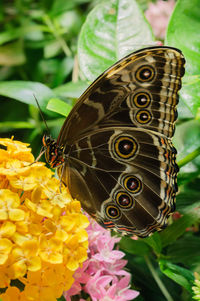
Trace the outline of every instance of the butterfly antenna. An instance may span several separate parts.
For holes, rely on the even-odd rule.
[[[36,97],[34,93],[33,95],[34,97],[37,105],[42,119],[46,127],[48,133],[50,134],[50,131],[46,121],[41,110],[40,106]]]

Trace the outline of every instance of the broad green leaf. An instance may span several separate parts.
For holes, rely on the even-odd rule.
[[[22,102],[27,104],[31,104],[35,106],[37,106],[34,96],[35,95],[42,110],[46,113],[50,114],[50,113],[47,109],[46,111],[46,106],[50,98],[55,98],[56,96],[52,90],[43,84],[37,82],[21,81],[3,81],[5,82],[0,82],[0,95],[2,95]]]
[[[121,58],[139,48],[145,47],[153,43],[154,39],[152,32],[140,8],[135,0],[114,0],[112,1],[102,2],[93,9],[87,17],[80,34],[78,44],[78,53],[80,68],[87,80],[92,81],[105,70]]]
[[[23,43],[20,41],[16,41],[18,42],[13,42],[0,47],[0,65],[5,66],[15,66],[24,64],[26,60],[25,53],[24,55]]]
[[[143,256],[149,252],[150,250],[150,249],[146,243],[141,240],[134,240],[128,237],[122,237],[122,238],[119,243],[120,248],[128,253],[136,255]]]
[[[182,237],[167,248],[167,254],[166,254],[169,261],[171,261],[175,263],[182,263],[182,261],[185,265],[198,264],[199,260],[200,241],[199,237],[194,236],[192,232],[189,232],[187,237]]]
[[[80,97],[81,95],[86,89],[88,87],[88,83],[83,81],[78,81],[80,82],[69,82],[54,89],[54,92],[61,97],[74,98],[76,99]]]
[[[72,108],[72,106],[65,102],[60,100],[61,99],[53,98],[48,102],[47,109],[49,110],[57,113],[62,115],[66,117],[68,115]]]
[[[175,265],[169,262],[164,260],[160,260],[159,262],[161,271],[167,276],[182,286],[190,292],[191,292],[191,286],[194,280],[194,277],[192,272],[191,271],[181,267],[177,265]]]
[[[177,240],[177,238],[184,234],[186,228],[192,226],[196,221],[200,220],[200,214],[199,210],[193,210],[179,219],[175,221],[170,225],[163,231],[160,234],[162,245],[164,247],[173,243]]]
[[[181,49],[183,53],[186,58],[186,75],[195,76],[200,76],[200,0],[178,0],[177,3],[168,26],[167,34],[166,39],[166,44],[174,46]],[[193,114],[196,114],[198,109],[200,106],[200,78],[198,81],[193,83],[193,80],[188,80],[188,84],[183,86],[181,90],[181,97]]]
[[[155,232],[154,234],[144,239],[143,241],[153,248],[156,254],[157,252],[157,254],[161,253],[162,247],[162,243],[159,235],[158,232]]]

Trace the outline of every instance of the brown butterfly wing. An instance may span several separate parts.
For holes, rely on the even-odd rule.
[[[169,139],[163,138],[156,134],[142,131],[135,129],[116,127],[115,129],[107,128],[98,130],[79,140],[78,144],[72,147],[67,163],[62,180],[67,184],[73,196],[81,201],[83,208],[91,215],[96,218],[99,223],[105,226],[110,222],[109,227],[116,228],[122,232],[130,232],[142,237],[147,235],[155,229],[161,228],[165,227],[167,218],[170,212],[174,210],[174,200],[177,189],[176,180],[176,176],[178,168],[175,162],[175,151]],[[136,144],[135,151],[127,158],[120,157],[120,152],[116,145],[116,140],[124,137],[129,138]],[[106,209],[109,205],[111,210],[119,210],[121,215],[111,217]]]
[[[174,211],[174,202],[177,189],[176,180],[178,168],[175,162],[175,156],[176,152],[169,137],[172,137],[174,130],[174,122],[177,116],[176,107],[178,100],[177,93],[181,86],[181,77],[184,73],[184,58],[178,50],[166,47],[155,47],[136,52],[125,58],[109,69],[94,82],[81,97],[67,119],[61,131],[58,141],[59,145],[65,145],[66,164],[59,171],[62,180],[67,184],[73,196],[80,200],[84,209],[91,215],[96,218],[99,223],[108,228],[114,228],[121,232],[136,234],[143,237],[154,231],[165,227],[169,214]]]
[[[177,116],[176,107],[178,100],[177,92],[181,87],[181,78],[184,73],[184,58],[180,51],[174,48],[164,47],[153,47],[138,51],[129,55],[114,65],[102,74],[85,92],[80,98],[70,113],[63,126],[57,141],[60,144],[70,144],[77,140],[81,135],[100,127],[120,125],[125,126],[140,127],[158,132],[170,137],[173,136],[174,126],[174,122]],[[140,111],[145,111],[150,119],[141,118]],[[150,76],[145,79],[144,74],[148,75],[148,67]],[[142,103],[141,99],[145,99],[146,97],[147,101]],[[141,74],[144,78],[142,82]]]

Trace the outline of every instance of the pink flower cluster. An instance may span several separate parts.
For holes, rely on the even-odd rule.
[[[110,232],[104,229],[95,222],[94,220],[90,219],[90,225],[87,229],[89,238],[89,248],[88,259],[83,264],[83,266],[76,271],[74,276],[75,280],[71,288],[63,294],[65,295],[66,301],[71,301],[71,296],[77,295],[80,297],[79,301],[84,301],[82,297],[82,292],[87,293],[90,297],[92,301],[123,301],[132,300],[138,296],[139,292],[129,289],[130,277],[132,275],[123,269],[127,262],[126,260],[122,259],[125,254],[118,250],[114,250],[114,246],[121,238],[111,237]]]
[[[162,1],[164,0],[159,0],[155,3],[150,3],[148,9],[145,14],[147,19],[151,25],[154,33],[157,38],[164,39],[166,30],[169,20],[170,17],[175,5],[175,1],[174,0]]]

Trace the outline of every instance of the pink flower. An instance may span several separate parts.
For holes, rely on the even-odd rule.
[[[107,263],[106,267],[110,274],[114,275],[118,275],[120,276],[130,274],[124,270],[123,269],[126,264],[127,264],[127,260],[123,260],[123,259],[121,260],[117,260],[116,262],[112,263]]]
[[[112,276],[107,275],[103,276],[101,275],[101,271],[98,271],[94,276],[90,278],[85,287],[85,291],[90,295],[93,301],[97,301],[101,298],[102,294],[102,292],[101,292],[103,288],[109,285],[109,284],[112,280]]]
[[[89,281],[86,285],[86,290],[90,295],[93,301],[126,301],[131,300],[137,297],[139,293],[139,292],[129,289],[128,285],[130,281],[130,274],[120,280],[116,278],[112,279],[112,277],[106,276],[100,276],[99,272],[98,271],[94,278]],[[95,277],[95,281],[93,281],[94,279]]]
[[[65,291],[64,296],[66,299],[66,301],[71,301],[70,295],[71,296],[73,296],[79,294],[81,292],[82,288],[81,284],[86,284],[90,277],[89,274],[84,271],[87,269],[89,262],[90,261],[85,261],[83,264],[82,268],[78,268],[76,271],[74,275],[75,280],[71,288],[67,291]]]
[[[114,247],[120,240],[122,238],[112,237],[109,231],[104,229],[96,223],[93,219],[90,218],[90,224],[87,230],[89,239],[88,259],[83,263],[83,267],[78,269],[75,273],[74,276],[75,281],[70,289],[64,293],[64,295],[67,301],[71,300],[70,296],[77,296],[80,300],[83,293],[88,295],[92,301],[125,301],[134,299],[139,293],[136,291],[129,289],[130,275],[124,268],[127,262],[126,260],[122,259],[125,254]]]
[[[97,242],[97,249],[98,253],[93,256],[93,258],[103,262],[109,263],[113,263],[122,258],[123,256],[124,258],[124,253],[120,251],[114,250],[113,249],[115,243],[113,239],[108,240],[110,241],[101,240],[103,239],[98,239]]]
[[[162,1],[164,0],[159,0],[155,3],[151,3],[150,2],[149,7],[145,14],[147,19],[151,25],[154,33],[157,38],[159,38],[164,39],[166,30],[168,23],[169,19],[174,8],[175,2],[174,0]]]

